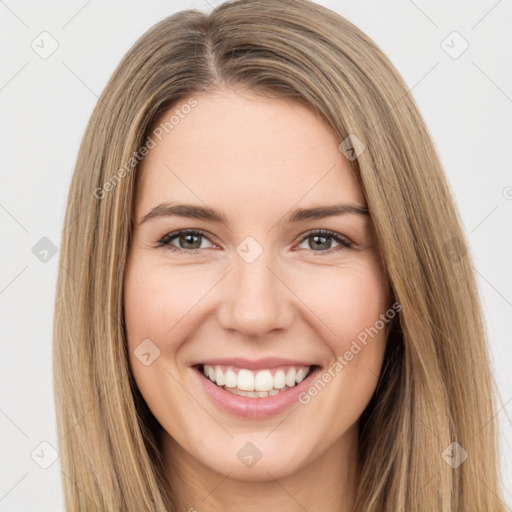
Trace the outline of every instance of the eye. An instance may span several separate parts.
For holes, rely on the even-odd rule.
[[[179,252],[191,254],[195,254],[206,247],[202,247],[202,242],[208,239],[203,231],[192,229],[185,229],[165,235],[159,242],[158,247],[166,247],[173,248],[173,252]],[[306,233],[301,240],[301,244],[307,242],[309,247],[315,252],[324,254],[346,249],[353,246],[352,242],[338,233],[328,230],[317,230]],[[338,245],[338,247],[331,247],[333,239]],[[177,245],[173,243],[177,239]]]
[[[192,251],[203,249],[201,246],[202,239],[207,240],[207,239],[203,231],[191,229],[183,230],[165,235],[159,242],[159,247],[166,246],[173,247],[175,251],[180,252],[195,253]],[[170,243],[176,239],[178,240],[178,245]]]
[[[307,241],[309,248],[322,249],[320,250],[314,250],[314,252],[329,253],[339,250],[342,250],[353,247],[353,243],[348,239],[337,233],[329,230],[318,230],[314,231],[311,231],[303,236],[301,244]],[[331,246],[332,240],[336,241],[339,245],[338,247],[333,249]]]

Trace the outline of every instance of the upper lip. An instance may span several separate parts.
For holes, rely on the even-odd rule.
[[[231,358],[218,358],[198,361],[191,364],[191,366],[204,365],[208,365],[212,366],[219,365],[232,366],[251,370],[270,369],[286,366],[307,367],[316,366],[313,363],[304,361],[294,360],[286,358],[281,358],[268,357],[259,359]]]

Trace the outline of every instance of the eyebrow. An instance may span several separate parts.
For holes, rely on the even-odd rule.
[[[172,216],[176,216],[226,224],[226,217],[222,212],[206,206],[193,205],[189,204],[176,204],[164,202],[154,207],[140,220],[139,225],[156,218]],[[327,217],[350,214],[363,215],[368,215],[369,211],[366,207],[353,204],[341,203],[294,210],[286,216],[287,223],[294,223],[303,222],[309,220],[322,219]]]

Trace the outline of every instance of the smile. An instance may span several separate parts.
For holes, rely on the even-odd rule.
[[[284,367],[276,369],[265,369],[257,371],[248,369],[216,365],[214,366],[204,364],[202,369],[205,376],[218,386],[225,390],[240,396],[245,396],[255,398],[264,398],[269,396],[273,396],[281,392],[294,387],[305,379],[312,368],[308,366],[292,367]]]
[[[321,370],[320,365],[288,360],[271,358],[258,361],[252,361],[244,359],[224,359],[192,364],[193,375],[199,380],[199,386],[213,404],[221,411],[247,419],[263,419],[272,417],[284,412],[295,404],[299,405],[298,396],[310,386],[315,377]]]

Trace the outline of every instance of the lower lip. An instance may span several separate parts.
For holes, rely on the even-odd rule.
[[[241,417],[251,419],[262,419],[272,417],[284,412],[294,404],[298,404],[298,396],[309,387],[316,374],[320,371],[320,367],[315,367],[302,382],[290,389],[280,392],[275,395],[262,398],[247,397],[236,395],[218,386],[205,376],[199,368],[195,367],[194,370],[200,380],[201,384],[214,403],[222,410],[231,414]]]

